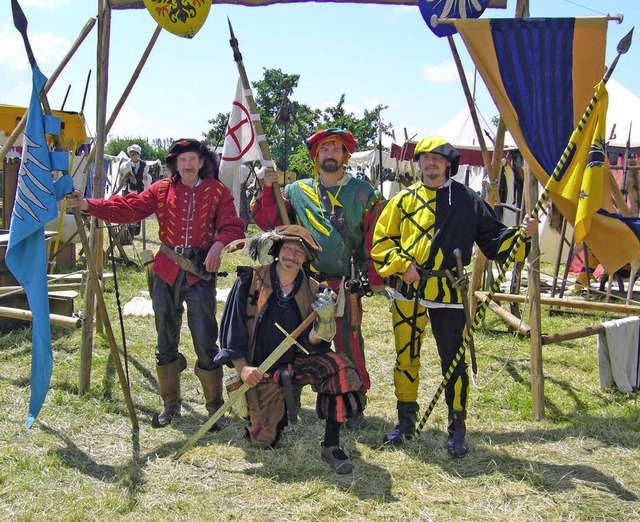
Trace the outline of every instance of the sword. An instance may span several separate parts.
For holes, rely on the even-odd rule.
[[[472,324],[468,295],[467,290],[467,279],[463,276],[464,270],[461,257],[461,250],[457,247],[453,252],[456,259],[458,274],[458,280],[453,282],[455,287],[457,283],[460,287],[465,315],[467,330],[471,330]],[[473,374],[477,376],[477,364],[473,339],[473,337],[470,337],[469,342],[469,350]]]
[[[234,405],[247,391],[250,387],[244,382],[238,389],[230,393],[228,398],[208,420],[203,425],[182,447],[173,457],[176,461],[190,448]],[[317,318],[317,312],[312,312],[293,332],[284,339],[258,368],[262,374],[264,373],[275,364],[284,353],[296,342],[296,338]]]

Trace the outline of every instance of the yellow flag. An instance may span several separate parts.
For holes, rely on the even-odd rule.
[[[605,84],[602,80],[597,86],[585,118],[580,123],[573,133],[570,140],[570,151],[565,158],[565,163],[558,180],[550,179],[547,187],[552,194],[552,199],[559,197],[565,199],[567,203],[575,206],[575,218],[574,227],[576,244],[582,242],[590,232],[592,217],[603,205],[603,198],[605,190],[605,164],[607,160],[605,150],[606,115],[608,104],[608,94]]]
[[[178,36],[188,38],[192,38],[201,28],[205,22],[211,7],[211,0],[144,0],[144,4],[154,19],[161,27]]]

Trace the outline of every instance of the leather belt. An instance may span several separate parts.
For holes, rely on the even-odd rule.
[[[164,244],[161,244],[160,251],[179,266],[181,269],[206,281],[213,281],[215,276],[212,274],[204,272],[199,272],[191,260],[184,256],[184,254],[189,248],[180,246],[170,247]]]

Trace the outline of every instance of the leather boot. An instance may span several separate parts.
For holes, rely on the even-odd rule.
[[[417,420],[417,413],[419,408],[417,402],[407,402],[397,401],[398,417],[399,420],[393,431],[383,437],[383,443],[388,443],[396,445],[401,444],[406,440],[412,439],[415,432]]]
[[[179,354],[177,359],[163,366],[157,366],[157,373],[160,389],[160,393],[164,403],[164,410],[161,414],[155,413],[152,418],[152,426],[156,428],[164,427],[170,424],[173,418],[181,416],[180,381],[180,374],[187,366],[187,362],[183,355]]]
[[[465,424],[466,415],[466,411],[449,411],[449,420],[447,429],[448,433],[448,452],[451,457],[458,458],[464,458],[468,450],[465,444],[466,428],[466,422]]]
[[[196,362],[195,373],[202,385],[206,403],[206,409],[210,416],[214,414],[224,402],[222,389],[223,387],[223,371],[222,366],[210,371],[202,370]],[[219,431],[225,426],[228,420],[225,415],[210,427],[210,431]]]

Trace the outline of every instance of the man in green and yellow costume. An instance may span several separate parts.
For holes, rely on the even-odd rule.
[[[449,368],[462,344],[465,319],[462,296],[446,272],[456,275],[457,261],[453,251],[459,248],[464,266],[470,263],[475,242],[488,258],[502,262],[508,257],[509,251],[517,236],[518,228],[506,228],[496,217],[492,209],[475,191],[450,178],[457,172],[460,158],[458,151],[441,137],[423,138],[416,146],[414,159],[423,178],[393,197],[385,207],[376,225],[371,255],[379,274],[387,279],[395,291],[392,313],[397,358],[394,370],[394,382],[399,420],[394,430],[385,436],[384,443],[399,444],[413,436],[417,422],[421,337],[430,319],[440,359],[443,376]],[[451,456],[463,458],[468,450],[465,444],[467,391],[469,382],[466,363],[463,356],[444,390],[449,413],[448,451]],[[537,222],[526,215],[521,226],[526,237],[531,236]],[[527,248],[520,251],[516,260],[524,260],[529,247],[526,241]]]

